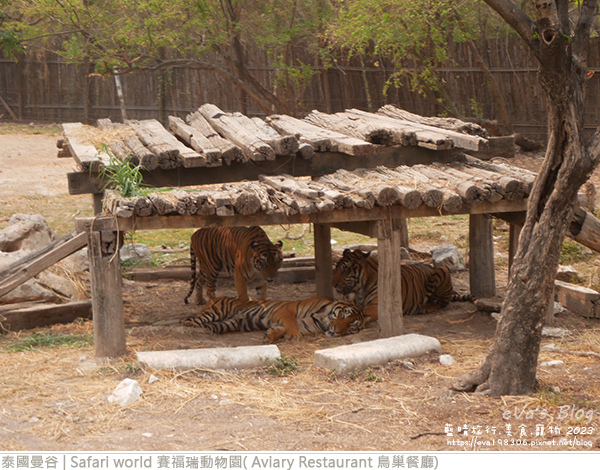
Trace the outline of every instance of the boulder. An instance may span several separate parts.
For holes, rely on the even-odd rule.
[[[432,253],[432,259],[435,267],[445,266],[449,268],[451,272],[460,271],[466,269],[464,258],[458,249],[458,248],[452,245],[444,245],[433,248]]]
[[[43,247],[49,243],[54,239],[54,234],[46,222],[45,218],[40,215],[35,215],[15,214],[11,218],[7,227],[0,231],[0,251],[5,252],[14,252],[18,251],[31,252]]]
[[[131,261],[137,264],[150,265],[152,261],[151,252],[147,245],[143,244],[136,243],[132,244],[124,244],[120,250],[120,257],[122,262],[126,262]]]

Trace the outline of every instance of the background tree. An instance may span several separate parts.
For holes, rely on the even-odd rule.
[[[542,331],[546,310],[551,299],[562,243],[577,203],[577,192],[597,165],[600,155],[600,128],[587,143],[583,133],[584,82],[589,76],[585,60],[591,27],[598,10],[598,0],[584,0],[576,4],[570,18],[568,0],[533,0],[533,13],[531,18],[511,0],[485,0],[519,35],[531,49],[540,65],[539,78],[548,102],[548,143],[544,161],[529,198],[526,220],[520,235],[519,244],[511,270],[506,295],[492,348],[480,368],[463,376],[453,388],[460,390],[473,390],[490,395],[519,394],[531,393],[536,388],[536,370]]]
[[[184,64],[211,70],[232,83],[233,87],[259,104],[266,113],[287,111],[291,104],[279,97],[280,86],[293,77],[293,86],[301,86],[302,82],[311,78],[312,71],[288,52],[295,47],[314,48],[318,44],[319,30],[331,11],[328,0],[273,0],[267,1],[243,0],[15,0],[3,8],[6,18],[5,27],[24,49],[50,48],[72,61],[90,61],[96,73],[117,74],[163,69]],[[254,74],[246,45],[252,42],[259,44],[272,58],[276,71],[271,88],[264,86]]]

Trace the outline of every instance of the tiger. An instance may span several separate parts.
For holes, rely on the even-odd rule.
[[[198,326],[203,327],[216,334],[267,330],[265,337],[265,342],[273,343],[282,338],[299,339],[303,334],[318,333],[323,333],[329,336],[340,336],[357,333],[364,328],[365,320],[363,309],[355,302],[334,301],[321,297],[313,297],[296,301],[243,301],[237,298],[227,297],[218,297],[205,306],[200,315],[187,318],[181,323],[185,326]]]
[[[233,273],[237,296],[241,300],[249,300],[247,289],[248,285],[255,285],[258,297],[264,300],[267,296],[267,284],[275,278],[283,260],[282,250],[283,244],[280,240],[273,244],[260,226],[250,227],[223,227],[198,229],[192,236],[190,243],[190,254],[192,275],[190,289],[184,300],[185,305],[196,287],[196,305],[204,304],[203,285],[207,285],[207,294],[209,301],[215,298],[216,286],[218,273],[223,270],[229,273]],[[197,273],[196,266],[197,258],[199,267]]]
[[[412,264],[402,263],[401,270],[402,306],[403,315],[410,315],[422,313],[428,313],[447,306],[449,302],[458,302],[475,301],[474,297],[469,294],[459,294],[454,290],[449,269],[443,266],[437,268],[425,263],[418,263]],[[378,297],[377,290],[378,262],[369,257],[370,252],[346,249],[336,265],[333,276],[332,283],[337,292],[345,296],[355,292],[354,300],[363,306],[366,316],[372,321],[377,320],[377,313]]]

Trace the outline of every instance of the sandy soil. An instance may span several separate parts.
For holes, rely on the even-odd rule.
[[[399,361],[344,377],[312,366],[314,350],[377,338],[376,324],[357,335],[341,338],[307,337],[297,342],[284,341],[278,344],[283,356],[298,360],[297,371],[280,377],[263,368],[228,373],[200,370],[174,372],[139,369],[135,355],[137,351],[262,344],[262,333],[213,336],[177,324],[179,319],[196,312],[199,307],[182,304],[189,285],[181,281],[125,282],[125,293],[128,355],[116,361],[95,361],[92,346],[11,352],[6,348],[34,331],[0,336],[0,450],[239,450],[367,450],[372,451],[449,450],[597,450],[600,445],[600,362],[597,357],[542,351],[539,362],[560,359],[563,366],[538,366],[541,390],[532,396],[489,398],[450,393],[449,387],[458,377],[482,362],[493,338],[496,321],[469,303],[454,304],[434,314],[404,318],[407,332],[435,336],[441,341],[443,353],[452,354],[457,364],[442,366],[437,353],[410,361]],[[65,173],[73,167],[72,161],[56,159],[56,136],[0,135],[0,200],[10,204],[27,194],[36,197],[61,194],[68,199]],[[543,338],[542,347],[552,343],[562,350],[600,353],[599,321],[580,318],[568,312],[557,317],[557,326],[569,329],[570,335],[560,338]],[[125,376],[138,380],[144,392],[140,400],[125,407],[107,404],[107,397]],[[274,298],[295,298],[314,295],[314,283],[275,286],[271,291]],[[39,329],[37,333],[90,334],[90,321]],[[454,276],[459,288],[468,285],[466,272]],[[219,287],[221,293],[233,293],[231,281]],[[151,373],[160,380],[148,384]],[[558,444],[563,437],[572,443]],[[505,277],[497,276],[501,286]]]

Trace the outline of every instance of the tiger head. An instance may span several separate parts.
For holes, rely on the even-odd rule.
[[[330,325],[326,333],[329,336],[342,336],[357,333],[364,328],[365,322],[365,317],[363,309],[361,306],[354,302],[336,302],[334,307],[331,311],[330,316]]]
[[[281,267],[283,259],[282,250],[283,244],[281,240],[274,244],[269,241],[266,243],[254,241],[249,245],[253,252],[252,257],[252,264],[257,271],[263,274],[264,278],[269,282],[274,280],[280,267]]]
[[[341,294],[346,296],[357,289],[367,266],[367,260],[371,252],[363,252],[357,249],[353,251],[349,249],[345,249],[341,258],[336,265],[333,276],[332,283],[333,287]]]

